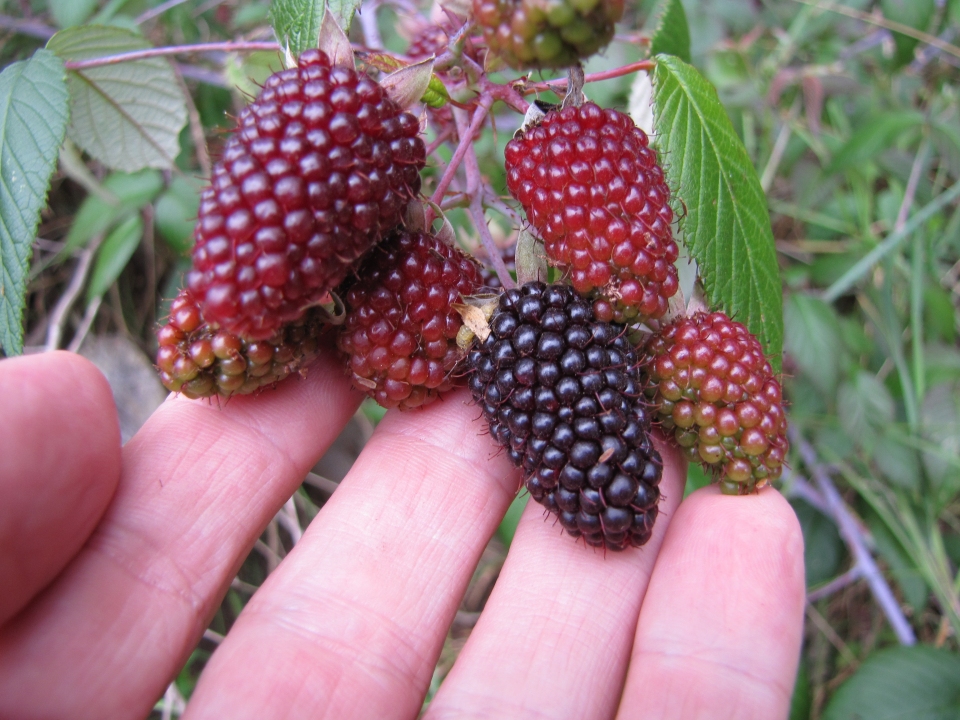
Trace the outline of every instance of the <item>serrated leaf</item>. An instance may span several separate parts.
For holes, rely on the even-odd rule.
[[[869,657],[851,678],[842,685],[830,700],[822,716],[823,720],[901,720],[908,717],[914,720],[956,720],[960,711],[960,655],[926,646],[919,645],[912,647],[900,647],[876,652]]]
[[[432,76],[434,58],[432,57],[404,67],[382,78],[379,83],[391,99],[399,105],[404,110],[408,109],[420,99],[428,89]]]
[[[960,484],[960,473],[956,466],[956,460],[960,455],[960,381],[950,381],[937,384],[928,391],[921,408],[922,434],[932,447],[923,453],[922,461],[933,485],[940,489],[940,494],[948,496],[952,495]]]
[[[830,396],[836,387],[842,344],[842,337],[838,320],[831,306],[819,299],[802,293],[795,293],[790,295],[784,308],[785,350],[792,357],[806,377],[826,396]]]
[[[76,26],[87,20],[96,8],[98,0],[48,0],[48,7],[58,27],[65,28]]]
[[[67,82],[71,98],[70,139],[109,168],[132,172],[147,168],[171,169],[179,152],[179,134],[188,119],[184,96],[169,63],[165,58],[149,58],[132,61],[68,71]],[[58,32],[48,43],[48,48],[65,60],[85,60],[149,48],[148,42],[130,30],[116,27],[87,25]]]
[[[708,300],[748,327],[759,339],[775,369],[779,371],[783,339],[783,321],[780,279],[767,205],[754,167],[722,106],[714,88],[697,70],[676,57],[658,54],[654,78],[654,90],[656,142],[664,162],[664,173],[674,196],[674,208],[679,217],[686,213],[683,228],[685,243],[698,264]]]
[[[334,13],[328,13],[323,16],[319,32],[318,47],[326,53],[334,65],[345,65],[351,67],[355,67],[355,61],[353,49],[345,30]]]
[[[113,195],[116,201],[112,203],[93,195],[87,197],[80,206],[65,240],[64,246],[59,254],[63,258],[76,249],[85,245],[94,236],[107,231],[119,220],[152,201],[163,188],[163,180],[159,172],[154,170],[143,170],[137,173],[113,173],[104,180],[103,188]]]
[[[0,349],[7,355],[21,354],[23,338],[22,317],[31,247],[67,126],[69,100],[62,63],[54,54],[44,50],[39,50],[28,60],[11,64],[0,73]]]
[[[98,250],[94,267],[87,290],[87,298],[88,302],[104,295],[126,266],[140,242],[144,228],[142,218],[137,214],[129,217],[110,232]]]
[[[650,57],[662,54],[674,55],[687,63],[691,62],[690,47],[690,33],[685,11],[680,0],[660,0],[652,14],[647,26],[652,28],[650,35]]]
[[[327,6],[332,14],[336,19],[339,26],[346,32],[350,29],[355,14],[358,8],[360,8],[362,0],[328,0]]]
[[[318,47],[321,26],[324,16],[324,0],[273,0],[268,14],[276,37],[281,46],[288,49],[294,56],[298,56],[306,50]]]
[[[824,172],[828,175],[861,165],[871,160],[886,149],[906,132],[922,125],[925,117],[919,112],[910,110],[877,113],[868,117],[860,128],[841,146]]]

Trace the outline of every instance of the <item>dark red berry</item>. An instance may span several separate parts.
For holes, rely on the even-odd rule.
[[[691,460],[698,461],[718,477],[725,492],[740,493],[764,486],[780,476],[787,451],[786,422],[780,386],[758,340],[742,325],[721,312],[701,313],[676,320],[650,339],[644,349],[643,366],[651,381],[647,394],[655,405],[660,424],[672,435]]]
[[[405,203],[418,193],[425,152],[417,119],[401,110],[369,76],[346,67],[332,67],[323,52],[310,49],[299,58],[299,66],[270,76],[259,97],[239,114],[237,130],[229,139],[209,185],[202,193],[188,288],[208,321],[246,339],[268,339],[284,324],[295,319],[341,281],[361,255],[400,222]]]
[[[346,319],[338,337],[338,346],[348,357],[354,385],[384,407],[407,409],[427,404],[454,385],[459,377],[455,371],[464,354],[455,341],[462,324],[461,316],[451,306],[482,288],[481,268],[468,255],[429,234],[401,232],[377,245],[356,274],[345,286]]]
[[[679,252],[671,230],[673,214],[668,202],[670,194],[654,150],[649,145],[647,135],[624,113],[587,102],[582,106],[549,112],[543,121],[507,144],[505,153],[508,189],[523,206],[529,222],[543,238],[549,261],[564,270],[578,293],[598,297],[596,312],[601,319],[623,321],[635,318],[658,318],[666,312],[668,300],[680,288],[674,263]]]
[[[469,386],[486,419],[492,436],[504,447],[513,462],[524,469],[526,488],[534,499],[556,515],[566,531],[590,545],[618,550],[648,542],[658,510],[662,462],[648,435],[651,416],[643,396],[636,354],[621,325],[596,321],[591,305],[566,285],[546,285],[534,282],[504,292],[490,321],[490,334],[468,353]]]
[[[293,373],[301,370],[319,353],[319,337],[324,327],[323,310],[315,309],[284,327],[267,340],[245,340],[223,329],[214,329],[204,322],[199,308],[186,291],[182,291],[172,303],[168,322],[158,330],[159,349],[157,356],[157,366],[164,386],[174,392],[180,392],[191,398],[248,394],[273,385]]]

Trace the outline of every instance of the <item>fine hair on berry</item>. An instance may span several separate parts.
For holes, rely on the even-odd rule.
[[[651,416],[642,392],[636,352],[628,340],[624,326],[596,320],[590,303],[568,286],[532,282],[503,293],[489,323],[490,334],[468,353],[469,386],[489,425],[490,433],[525,474],[525,486],[532,498],[556,515],[564,530],[590,545],[616,551],[648,542],[657,515],[662,461],[649,436]]]
[[[285,323],[297,318],[343,280],[358,259],[401,221],[405,204],[419,192],[425,153],[417,118],[405,112],[368,75],[345,66],[332,66],[323,52],[309,49],[300,56],[298,65],[269,77],[260,96],[240,113],[237,126],[213,172],[210,186],[202,192],[189,288],[208,322],[247,339],[268,339]]]

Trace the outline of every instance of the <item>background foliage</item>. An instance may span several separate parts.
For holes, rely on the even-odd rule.
[[[960,288],[960,0],[850,0],[844,3],[719,0],[631,3],[616,42],[587,66],[587,73],[637,61],[651,51],[680,57],[662,60],[654,73],[656,108],[682,123],[659,139],[672,178],[705,172],[730,186],[748,183],[754,218],[769,211],[782,285],[769,273],[750,274],[734,300],[706,277],[708,297],[734,303],[774,349],[781,343],[779,318],[763,318],[761,297],[782,298],[785,387],[794,431],[791,470],[781,482],[804,527],[809,595],[806,637],[792,718],[957,717],[960,688],[960,348],[958,344]],[[220,49],[88,69],[63,66],[108,42],[112,51],[223,41],[272,42],[271,8],[267,0],[6,0],[0,3],[0,176],[3,349],[79,348],[87,335],[124,334],[153,356],[153,328],[179,285],[189,252],[199,191],[234,116],[281,59],[275,50],[235,52]],[[253,592],[336,486],[334,480],[312,474],[248,557],[206,636],[156,710],[157,717],[177,713],[206,660]],[[512,535],[521,501],[513,507],[483,561],[437,667],[435,691],[485,600]],[[353,40],[377,30],[388,50],[402,54],[414,28],[411,4],[394,0],[354,22]],[[717,235],[768,233],[763,223],[714,227],[715,218],[684,196],[686,240],[707,254]],[[487,131],[477,148],[484,175],[505,194],[501,151],[520,117],[497,108],[497,134]],[[588,85],[587,95],[602,105],[626,108],[642,89],[632,74]],[[297,44],[296,9],[309,3],[282,0],[273,7],[273,21]],[[713,112],[708,123],[685,125],[714,85],[725,113]],[[465,246],[476,249],[477,240],[463,209],[448,214]],[[749,238],[740,254],[716,253],[716,266],[750,267]],[[496,215],[490,232],[507,244],[512,223]],[[367,406],[356,422],[361,439],[379,412]],[[687,130],[711,126],[691,156]],[[24,324],[12,320],[26,290]],[[44,106],[44,123],[33,122],[27,110]],[[354,5],[342,1],[334,12],[348,18]],[[32,169],[27,181],[14,175],[18,166]],[[690,489],[706,480],[692,469]],[[43,207],[35,234],[30,222]],[[428,167],[425,187],[437,178]]]

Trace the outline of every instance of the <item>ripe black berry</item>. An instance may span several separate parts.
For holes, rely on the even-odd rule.
[[[648,435],[650,421],[642,391],[636,354],[625,335],[625,327],[595,320],[589,303],[567,285],[546,285],[534,282],[504,293],[490,322],[491,333],[468,354],[469,386],[489,425],[491,435],[505,448],[512,461],[525,470],[525,484],[532,497],[558,516],[560,524],[574,537],[582,536],[587,544],[617,550],[641,545],[649,540],[656,515],[662,462]]]

